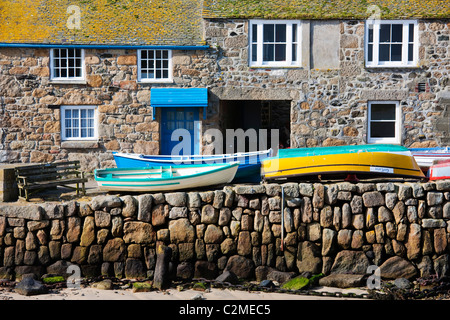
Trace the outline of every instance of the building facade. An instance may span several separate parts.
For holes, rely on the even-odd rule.
[[[353,11],[335,1],[336,6],[325,10],[299,2],[296,6],[269,1],[261,2],[261,8],[241,0],[239,5],[229,1],[185,1],[157,2],[88,1],[72,8],[69,2],[46,1],[45,5],[11,0],[4,5],[3,29],[0,33],[0,163],[48,162],[65,159],[80,159],[84,170],[114,166],[112,151],[167,155],[180,140],[172,133],[181,127],[192,134],[188,152],[208,154],[227,151],[232,141],[217,142],[217,132],[226,137],[227,129],[255,129],[259,140],[270,139],[262,135],[263,129],[278,129],[278,142],[270,147],[307,147],[375,143],[390,143],[413,147],[445,146],[449,144],[450,64],[449,42],[450,33],[449,4],[432,0],[424,10],[409,2],[402,7],[382,7],[374,20],[365,6],[353,7]],[[17,5],[26,5],[34,18],[19,13]],[[17,29],[18,21],[24,25]]]

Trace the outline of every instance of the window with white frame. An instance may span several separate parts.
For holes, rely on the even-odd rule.
[[[93,140],[97,139],[97,123],[96,106],[61,106],[61,136],[62,140]]]
[[[413,67],[417,66],[418,56],[418,25],[416,20],[404,20],[400,21],[394,20],[375,20],[372,22],[367,22],[365,39],[366,67]]]
[[[262,66],[287,67],[300,65],[300,21],[282,20],[251,20],[250,23],[250,66]]]
[[[398,101],[373,101],[368,103],[368,132],[367,143],[388,143],[397,144],[401,143],[401,109]]]
[[[84,50],[75,48],[56,48],[50,50],[50,58],[51,80],[58,81],[71,81],[84,80]]]
[[[143,49],[138,51],[138,80],[142,82],[166,82],[172,80],[172,51],[165,49]]]

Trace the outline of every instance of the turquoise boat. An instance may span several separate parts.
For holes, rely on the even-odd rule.
[[[229,183],[233,180],[239,166],[239,162],[230,162],[232,163],[189,165],[155,166],[140,168],[118,168],[96,169],[94,172],[94,176],[100,190],[107,191],[142,192],[150,192],[171,191],[185,189],[192,189]]]

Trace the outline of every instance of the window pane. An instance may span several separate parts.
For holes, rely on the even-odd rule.
[[[161,52],[163,53],[163,59],[168,59],[168,52],[169,51],[165,50]]]
[[[91,127],[88,131],[88,137],[94,137],[94,129],[92,128]]]
[[[70,70],[69,68],[69,77],[75,77],[75,69],[71,68]]]
[[[285,61],[286,59],[286,45],[282,44],[284,45],[277,44],[276,46],[275,44],[275,61]]]
[[[147,59],[147,50],[142,50],[141,53],[141,58],[143,59]]]
[[[275,42],[286,42],[286,25],[276,25],[276,31],[275,38]]]
[[[368,42],[372,43],[373,41],[373,26],[371,25],[368,31]]]
[[[60,77],[64,77],[63,78],[67,77],[67,69],[62,69],[60,72]]]
[[[293,24],[292,27],[292,42],[296,43],[297,41],[297,30],[298,26],[297,24]]]
[[[252,44],[252,61],[257,61],[257,46],[256,44]]]
[[[186,120],[193,120],[194,118],[194,113],[192,112],[186,112]]]
[[[371,138],[395,138],[395,122],[372,122],[371,125]]]
[[[389,53],[390,45],[380,45],[379,48],[379,61],[389,61],[390,54]]]
[[[161,59],[161,51],[159,50],[155,50],[156,56],[157,59]]]
[[[381,24],[380,27],[380,37],[379,35],[380,42],[390,42],[390,35],[391,25],[389,24]]]
[[[394,104],[372,104],[371,107],[371,120],[396,120],[396,105]]]
[[[161,70],[156,70],[155,78],[157,79],[161,79],[161,74],[162,74]]]
[[[88,116],[89,118],[93,118],[94,116],[94,109],[88,109]]]
[[[392,27],[392,42],[402,42],[403,26],[402,24],[393,24]]]
[[[53,51],[54,57],[59,57],[60,55],[60,50],[58,49],[54,49]]]
[[[66,129],[65,132],[66,137],[68,138],[72,137],[72,131],[69,127],[69,129]]]
[[[76,69],[76,71],[75,76],[78,77],[82,77],[82,74],[81,69]]]
[[[81,130],[81,136],[82,138],[86,138],[87,136],[87,129],[83,128]]]
[[[272,24],[266,24],[268,25],[264,25],[264,32],[263,41],[266,42],[274,42],[274,25]]]
[[[146,60],[142,60],[141,63],[141,67],[142,69],[146,69],[147,67],[147,61]]]
[[[272,44],[265,45],[267,44],[263,45],[263,60],[266,61],[274,61],[274,45]]]
[[[368,61],[373,61],[373,44],[368,44]]]
[[[168,60],[164,60],[163,63],[163,68],[168,68]]]
[[[293,44],[292,47],[292,61],[297,61],[297,44]]]
[[[253,42],[257,42],[257,25],[253,24],[255,25],[252,25],[252,40]]]
[[[414,24],[409,24],[409,34],[408,32],[409,40],[407,41],[411,42],[414,42]]]
[[[402,59],[402,45],[400,44],[394,44],[392,45],[391,46],[391,61],[401,61]]]
[[[176,115],[176,119],[179,120],[184,120],[184,112],[182,111],[177,111]]]
[[[164,79],[168,79],[169,78],[169,74],[167,70],[164,70],[163,73],[163,77]]]
[[[61,57],[66,58],[67,56],[67,49],[61,49],[60,51],[60,55]]]
[[[413,61],[414,59],[414,46],[413,44],[409,44],[408,47],[408,61]]]

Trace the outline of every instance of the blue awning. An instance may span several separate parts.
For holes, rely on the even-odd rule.
[[[206,108],[208,105],[208,88],[151,88],[151,106],[153,109],[153,118],[155,111],[154,107],[204,107],[204,119],[206,116]]]

